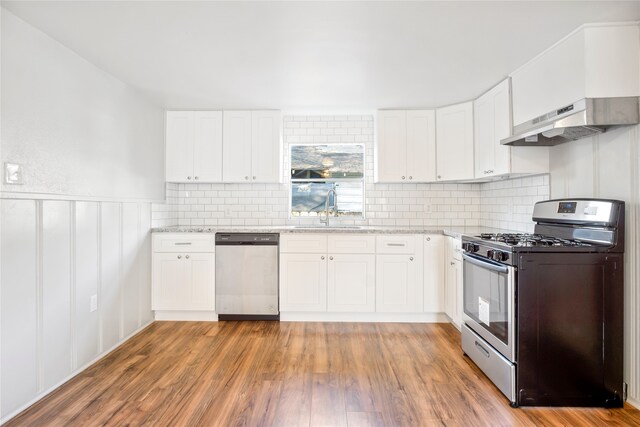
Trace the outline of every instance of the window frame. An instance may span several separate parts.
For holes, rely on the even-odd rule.
[[[316,182],[353,182],[362,183],[362,204],[361,215],[345,216],[337,216],[336,218],[347,220],[362,220],[366,219],[366,151],[367,147],[365,143],[361,142],[303,142],[299,143],[292,143],[288,144],[288,167],[287,171],[288,187],[288,220],[313,219],[317,219],[321,217],[320,215],[316,216],[292,216],[293,183]],[[291,172],[292,148],[300,146],[324,146],[329,146],[346,145],[362,147],[362,178],[332,178],[328,179],[316,178],[291,178]]]

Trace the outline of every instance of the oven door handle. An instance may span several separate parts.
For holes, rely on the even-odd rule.
[[[503,273],[508,273],[508,267],[492,262],[487,261],[483,259],[464,253],[462,255],[464,260],[470,263],[489,270],[498,272]]]

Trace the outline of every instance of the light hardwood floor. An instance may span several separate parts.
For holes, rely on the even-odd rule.
[[[447,324],[294,323],[284,322],[156,322],[112,353],[9,422],[6,426],[90,426],[94,425],[203,426],[432,426],[475,426],[640,425],[640,412],[628,405],[625,409],[539,408],[510,408],[506,399],[461,352],[459,331]]]

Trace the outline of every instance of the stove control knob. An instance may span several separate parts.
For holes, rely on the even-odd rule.
[[[479,246],[475,244],[471,243],[464,243],[462,246],[463,250],[467,252],[474,253],[478,251],[479,250]]]
[[[493,260],[501,262],[506,261],[509,259],[509,254],[505,252],[499,251],[494,251],[494,252],[491,257]]]
[[[495,251],[493,250],[488,250],[486,254],[486,255],[489,259],[493,259]]]

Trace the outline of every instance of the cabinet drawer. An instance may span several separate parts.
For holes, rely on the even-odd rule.
[[[374,254],[376,249],[375,240],[375,236],[371,235],[328,235],[328,252],[332,254],[340,253],[363,254]]]
[[[206,253],[211,253],[215,252],[215,233],[209,233],[198,234],[190,233],[155,233],[153,236],[153,252],[195,253],[197,252]]]
[[[416,235],[385,235],[383,236],[377,236],[376,241],[376,252],[380,254],[414,254],[416,250]]]
[[[321,234],[301,233],[299,234],[285,234],[280,236],[280,252],[285,253],[327,253],[327,235]]]

